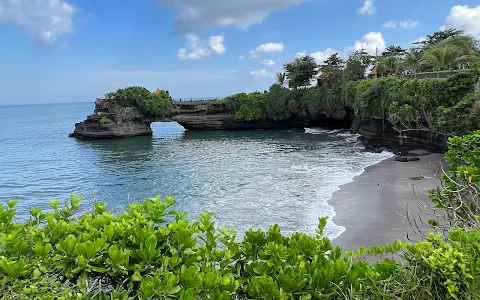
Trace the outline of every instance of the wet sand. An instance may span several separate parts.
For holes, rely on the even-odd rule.
[[[418,156],[419,161],[399,162],[392,157],[368,168],[351,182],[342,186],[333,194],[329,204],[334,207],[336,214],[332,220],[337,225],[343,226],[347,229],[337,238],[332,241],[334,245],[342,246],[346,251],[355,250],[363,246],[382,245],[393,242],[398,239],[407,241],[407,228],[409,239],[417,240],[421,238],[416,235],[407,222],[398,216],[396,212],[405,215],[408,208],[414,215],[420,213],[418,199],[428,202],[427,190],[437,187],[434,178],[440,170],[439,165],[444,163],[442,154],[433,153],[425,156]]]

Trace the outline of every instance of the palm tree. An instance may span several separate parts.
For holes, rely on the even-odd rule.
[[[399,63],[398,59],[395,56],[391,55],[389,56],[381,57],[378,62],[377,67],[377,69],[380,74],[396,72],[399,68]]]
[[[420,49],[416,48],[411,48],[407,54],[404,61],[406,67],[413,71],[415,74],[420,69],[422,62],[423,53]]]
[[[449,46],[457,48],[458,52],[458,56],[455,61],[457,65],[461,66],[467,64],[472,56],[478,55],[476,47],[476,42],[474,38],[470,36],[456,36],[442,41],[438,43],[438,47],[442,47]]]
[[[286,84],[287,79],[286,74],[285,72],[281,73],[283,72],[279,72],[276,74],[277,80],[277,82],[276,82],[279,86],[284,87]]]
[[[433,66],[434,71],[440,71],[448,68],[449,69],[453,67],[458,63],[458,59],[462,56],[460,51],[457,47],[450,45],[445,46],[432,48],[425,52],[424,57],[423,55],[423,60],[427,62]]]

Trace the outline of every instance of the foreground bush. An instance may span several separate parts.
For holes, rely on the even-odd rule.
[[[323,236],[323,228],[327,218],[320,218],[317,237],[312,237],[302,233],[296,233],[289,237],[281,235],[278,225],[274,225],[266,232],[249,230],[240,242],[235,239],[235,233],[227,229],[217,230],[211,220],[212,214],[202,214],[196,223],[185,219],[186,214],[172,210],[175,201],[168,197],[162,202],[158,196],[130,206],[130,211],[117,215],[106,212],[104,204],[96,204],[93,212],[74,218],[82,198],[72,197],[61,209],[57,201],[51,201],[52,212],[45,212],[32,207],[30,220],[24,224],[15,224],[15,201],[0,207],[0,299],[114,299],[384,299],[395,297],[402,299],[478,299],[480,271],[480,232],[473,230],[453,230],[447,243],[438,236],[432,235],[424,242],[410,245],[399,242],[387,246],[360,250],[356,253],[343,253],[340,248],[332,246],[329,239]],[[388,259],[372,264],[359,260],[356,256],[390,253],[404,257],[408,263],[402,264]]]
[[[478,198],[480,161],[480,130],[467,136],[451,138],[446,160],[451,164],[443,179],[444,187],[431,191],[432,199],[445,214],[451,228],[446,235],[430,233],[424,241],[412,244],[397,241],[391,245],[379,246],[347,253],[336,247],[322,234],[327,218],[320,218],[316,237],[297,232],[291,236],[281,235],[279,225],[273,225],[267,232],[250,230],[239,240],[233,231],[215,228],[211,214],[203,213],[197,222],[187,221],[185,213],[172,210],[175,203],[169,196],[162,200],[159,196],[131,205],[129,211],[116,216],[108,212],[104,204],[95,204],[92,212],[78,216],[78,211],[82,198],[73,197],[62,205],[57,201],[51,201],[51,212],[45,212],[38,208],[31,208],[30,219],[25,223],[15,223],[15,200],[0,205],[0,299],[433,299],[480,299],[480,239]],[[369,263],[362,258],[385,254],[392,258]]]

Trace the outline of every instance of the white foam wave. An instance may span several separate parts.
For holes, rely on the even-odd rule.
[[[348,163],[350,168],[342,170],[342,172],[330,172],[328,175],[328,184],[324,184],[317,192],[317,196],[321,201],[321,211],[325,214],[329,216],[329,221],[325,229],[328,237],[332,239],[336,238],[342,234],[346,228],[331,221],[336,214],[335,209],[328,202],[332,197],[333,193],[341,188],[341,186],[349,183],[353,181],[355,177],[361,175],[365,170],[368,167],[378,163],[393,156],[391,152],[385,151],[381,153],[361,152],[366,147],[360,142],[358,142],[359,134],[353,133],[343,130],[327,130],[319,128],[305,128],[305,134],[320,134],[334,136],[344,139],[348,143],[352,143],[355,150],[355,154],[351,164]],[[302,169],[300,165],[296,170]],[[333,162],[334,164],[339,162]]]

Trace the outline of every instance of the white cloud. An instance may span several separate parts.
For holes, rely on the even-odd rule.
[[[160,0],[161,3],[175,9],[178,13],[175,19],[174,27],[177,32],[192,32],[201,29],[206,29],[215,27],[234,26],[238,28],[245,29],[253,24],[259,24],[275,11],[283,9],[300,4],[309,0],[246,0],[238,1],[216,0]]]
[[[385,28],[396,28],[397,26],[397,22],[395,21],[390,21],[383,24],[384,29]]]
[[[264,69],[257,71],[252,71],[249,73],[253,76],[258,77],[273,77],[273,73],[268,72],[265,68]]]
[[[186,35],[187,43],[187,47],[179,49],[177,55],[178,59],[183,60],[191,60],[200,59],[209,56],[213,53],[221,55],[226,52],[226,48],[224,44],[224,35],[211,36],[207,41],[201,41],[197,35],[191,33]]]
[[[274,66],[275,64],[275,62],[273,60],[269,59],[265,59],[261,62],[266,66]]]
[[[29,36],[44,43],[50,44],[57,40],[60,36],[72,33],[74,30],[73,19],[76,9],[73,5],[67,2],[59,0],[0,0],[0,23],[14,26],[24,28]]]
[[[223,54],[226,52],[226,48],[224,44],[224,38],[223,33],[222,35],[212,36],[209,39],[209,45],[212,50],[214,53],[222,55]]]
[[[386,43],[381,32],[371,32],[367,34],[360,41],[356,41],[354,46],[353,47],[349,47],[346,49],[355,51],[363,49],[368,53],[372,55],[376,55],[376,50],[378,50],[378,53],[384,51],[386,47]]]
[[[243,60],[245,57],[245,55],[240,55],[239,58],[241,60]]]
[[[339,52],[331,48],[328,48],[324,51],[318,51],[310,54],[310,56],[312,56],[318,64],[322,64],[327,58],[333,54]]]
[[[255,49],[250,51],[249,53],[251,57],[257,57],[262,54],[269,53],[278,52],[282,52],[284,48],[283,42],[278,43],[274,43],[270,42],[268,43],[262,44],[258,47]]]
[[[412,28],[416,28],[414,27],[418,26],[419,22],[415,21],[411,21],[405,20],[400,22],[399,21],[399,26],[406,29]]]
[[[322,64],[327,58],[333,54],[337,53],[339,52],[334,49],[330,48],[328,48],[324,51],[317,51],[309,54],[304,50],[300,52],[297,52],[295,58],[303,56],[308,55],[314,58],[317,63],[318,64]]]
[[[419,25],[419,22],[406,20],[398,22],[393,20],[383,24],[383,27],[386,28],[394,28],[401,27],[405,29],[413,28]]]
[[[376,12],[376,8],[374,5],[374,0],[365,0],[363,5],[358,11],[359,14],[362,15],[374,15]]]
[[[450,12],[446,20],[445,28],[454,28],[464,30],[466,34],[472,35],[480,38],[480,5],[476,7],[469,8],[469,5],[458,5],[451,8]]]

